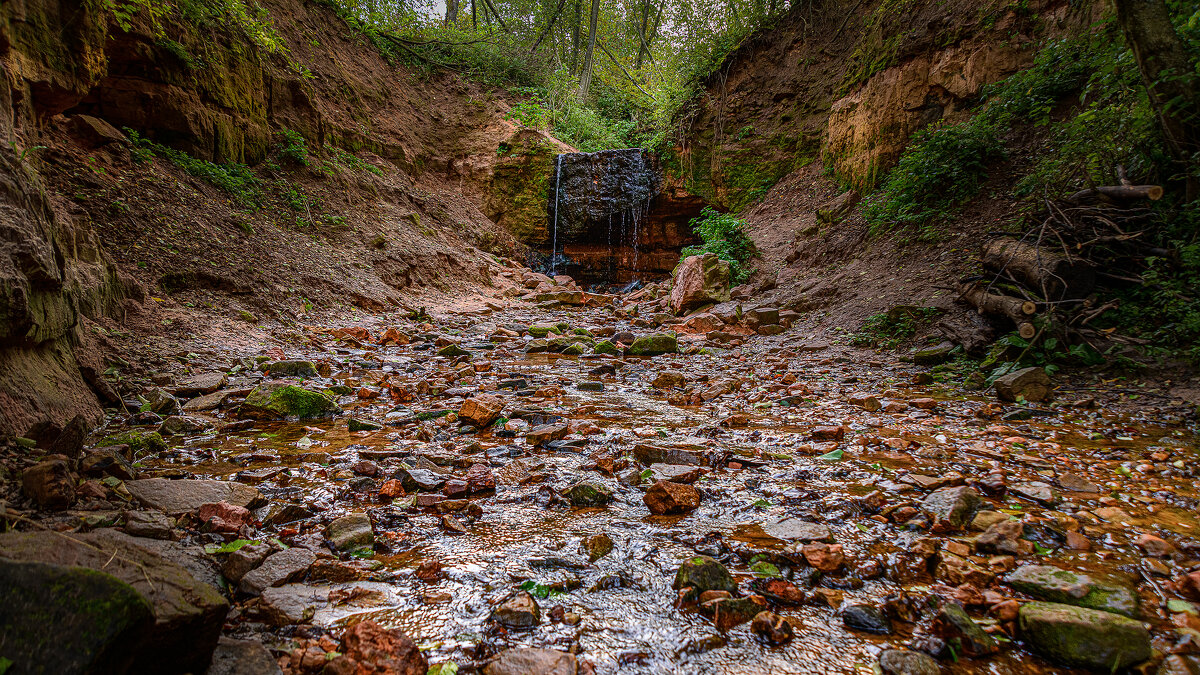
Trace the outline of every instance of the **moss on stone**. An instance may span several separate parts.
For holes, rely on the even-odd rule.
[[[328,417],[341,412],[340,407],[329,397],[319,392],[292,385],[276,384],[263,384],[251,391],[241,408],[242,414],[262,419],[276,419],[292,416],[304,419]]]
[[[98,445],[104,447],[120,445],[128,445],[131,456],[137,456],[157,453],[167,450],[167,444],[158,432],[147,432],[136,430],[128,431],[109,436],[101,440]]]

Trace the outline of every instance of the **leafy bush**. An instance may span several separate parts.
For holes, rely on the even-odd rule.
[[[873,315],[867,319],[859,330],[850,336],[850,345],[880,349],[894,349],[914,335],[919,327],[934,317],[941,310],[931,307],[907,307],[896,309],[890,312]]]
[[[125,129],[134,147],[134,156],[144,162],[157,155],[167,158],[186,173],[206,181],[229,194],[242,206],[258,208],[262,203],[262,181],[245,165],[236,163],[222,164],[196,158],[185,152],[168,147],[142,137],[130,129]]]
[[[298,132],[288,128],[283,128],[277,132],[280,138],[280,142],[278,146],[279,154],[283,159],[298,165],[309,165],[309,153],[305,138]]]
[[[700,217],[692,219],[689,224],[693,230],[703,241],[702,245],[686,247],[681,254],[681,258],[708,253],[712,253],[730,264],[731,283],[738,284],[743,282],[754,272],[747,264],[756,253],[755,245],[745,233],[746,220],[731,214],[721,213],[710,207],[704,207]]]

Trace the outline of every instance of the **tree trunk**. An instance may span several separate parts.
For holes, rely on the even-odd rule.
[[[445,22],[447,26],[454,26],[457,22],[459,6],[459,0],[446,0],[446,13]]]
[[[990,269],[1006,272],[1019,281],[1034,289],[1047,301],[1082,298],[1088,295],[1095,286],[1095,273],[1091,266],[1082,260],[1069,260],[1060,253],[1025,242],[1010,238],[998,238],[984,245],[981,256],[981,262]]]
[[[642,7],[639,35],[639,42],[640,42],[635,64],[635,68],[641,68],[647,48],[647,34],[649,27],[649,20],[651,0],[644,0]]]
[[[579,101],[586,101],[592,77],[593,65],[593,58],[597,34],[599,7],[599,0],[592,0],[589,24],[588,41],[580,76]]]
[[[580,31],[581,11],[582,0],[574,0],[574,6],[571,36],[571,53],[569,63],[570,72],[575,75],[578,71],[578,60],[580,49]]]
[[[565,4],[565,0],[559,0],[547,24],[530,49],[530,53],[534,53],[551,30],[555,24]]]
[[[1170,152],[1186,175],[1186,200],[1191,201],[1200,196],[1200,180],[1197,176],[1196,153],[1200,151],[1200,98],[1197,94],[1193,67],[1190,61],[1186,45],[1175,31],[1164,0],[1113,0],[1117,20],[1134,55]]]
[[[478,28],[478,20],[477,13],[476,0],[471,0],[471,14],[472,26],[473,30]]]

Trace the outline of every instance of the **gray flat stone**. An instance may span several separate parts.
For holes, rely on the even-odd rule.
[[[189,512],[204,504],[224,501],[233,505],[248,508],[253,508],[265,503],[265,497],[255,488],[235,482],[214,480],[171,480],[160,478],[151,478],[126,482],[126,486],[130,493],[142,503],[149,507],[169,513]]]

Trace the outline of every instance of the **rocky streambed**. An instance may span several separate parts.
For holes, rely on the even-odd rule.
[[[52,653],[57,672],[204,672],[241,673],[674,673],[1198,672],[1200,549],[1194,422],[1144,400],[1116,404],[1061,390],[1047,403],[1004,403],[989,392],[964,392],[938,382],[928,367],[812,339],[769,308],[739,312],[727,305],[684,324],[651,315],[653,293],[618,299],[562,290],[535,307],[429,317],[375,316],[303,327],[256,353],[219,349],[187,354],[154,376],[155,384],[74,454],[66,431],[44,429],[3,449],[6,533],[0,535],[1,656],[20,667]]]

